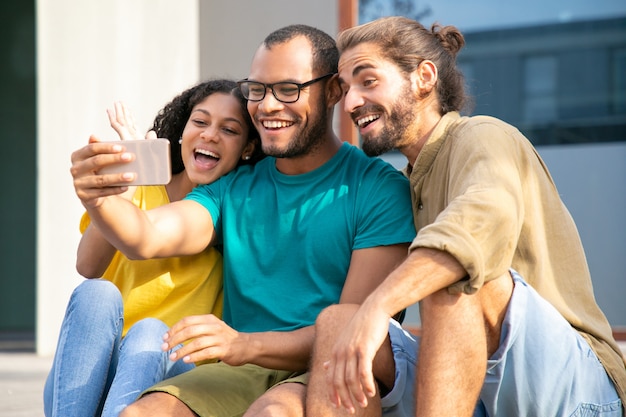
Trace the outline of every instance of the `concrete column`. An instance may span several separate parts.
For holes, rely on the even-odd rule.
[[[36,345],[39,356],[54,354],[59,329],[71,290],[83,279],[75,272],[75,253],[80,236],[78,225],[83,209],[75,195],[69,170],[71,152],[86,144],[91,133],[105,140],[114,140],[118,138],[109,126],[105,110],[116,100],[124,100],[133,111],[138,129],[147,130],[158,110],[176,94],[199,80],[199,57],[198,0],[109,0],[105,1],[81,0],[38,0],[36,4],[37,24],[37,185],[37,302]]]

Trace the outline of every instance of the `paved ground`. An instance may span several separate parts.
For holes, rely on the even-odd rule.
[[[32,353],[16,351],[17,352],[0,352],[0,417],[43,417],[43,403],[42,394],[44,382],[51,364],[52,358],[46,357],[40,357]],[[626,355],[626,341],[620,343],[622,350]]]
[[[32,353],[18,352],[1,352],[0,357],[0,417],[43,417],[43,402],[42,395],[44,382],[53,359],[40,357]]]

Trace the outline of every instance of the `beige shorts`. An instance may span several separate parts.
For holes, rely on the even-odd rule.
[[[249,364],[236,367],[219,362],[201,365],[187,372],[161,382],[143,392],[141,396],[154,392],[164,392],[176,397],[184,403],[193,411],[201,417],[224,417],[241,416],[255,400],[275,385],[290,382],[306,384],[309,375],[298,372],[272,370]]]

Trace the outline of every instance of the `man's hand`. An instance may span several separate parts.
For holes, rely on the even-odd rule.
[[[387,336],[390,316],[382,310],[369,306],[367,300],[359,309],[335,344],[329,361],[323,364],[327,371],[328,397],[335,407],[343,407],[351,413],[355,412],[355,402],[364,409],[368,403],[368,397],[373,397],[376,393],[376,383],[373,375],[372,366],[375,355]]]
[[[214,359],[218,359],[232,366],[237,366],[247,363],[245,353],[248,347],[248,338],[246,334],[238,332],[212,314],[205,315],[189,316],[184,318],[170,328],[164,337],[164,343],[162,348],[165,352],[182,343],[189,342],[171,354],[170,359],[174,361],[182,358],[184,362],[196,362]]]

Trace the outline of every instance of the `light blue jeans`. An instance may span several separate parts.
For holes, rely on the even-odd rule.
[[[557,310],[524,281],[516,271],[510,270],[515,286],[503,323],[499,348],[488,361],[485,381],[473,417],[501,417],[517,416],[534,417],[559,416],[572,417],[585,416],[622,417],[621,402],[613,384],[599,360],[586,341],[562,316]],[[393,390],[382,399],[384,417],[414,417],[415,373],[420,339],[403,330],[395,321],[391,320],[389,331],[396,367],[396,380]]]
[[[128,405],[134,401],[143,390],[164,379],[177,375],[195,367],[182,361],[172,362],[167,358],[171,352],[161,352],[162,338],[168,327],[158,319],[146,318],[133,325],[122,340],[121,336],[123,325],[123,307],[121,295],[113,283],[100,279],[90,279],[83,282],[75,289],[70,299],[62,325],[52,366],[44,388],[44,412],[47,417],[98,416],[116,416]]]

